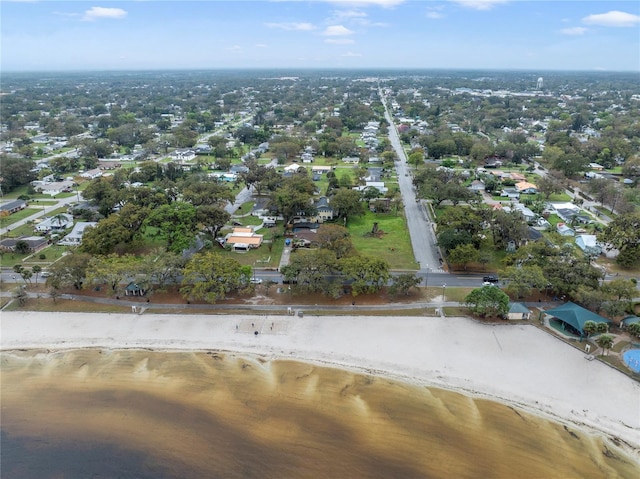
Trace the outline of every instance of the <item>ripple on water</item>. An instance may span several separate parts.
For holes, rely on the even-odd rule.
[[[572,427],[554,423],[509,406],[438,389],[420,387],[376,377],[292,361],[268,361],[263,358],[222,353],[153,352],[80,350],[54,353],[2,353],[2,477],[123,477],[192,478],[211,477],[240,478],[426,477],[435,478],[565,478],[638,477],[638,465],[611,441]]]

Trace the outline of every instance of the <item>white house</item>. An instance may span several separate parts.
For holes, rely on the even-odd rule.
[[[520,212],[525,220],[525,221],[529,223],[535,221],[535,220],[537,216],[531,209],[520,203],[515,203],[513,206],[514,210],[516,210]]]
[[[194,150],[188,149],[177,149],[170,154],[171,158],[175,159],[175,160],[183,163],[193,161],[197,156]]]
[[[291,163],[293,164],[284,167],[284,170],[285,172],[296,173],[302,166],[296,163]]]
[[[343,157],[342,160],[344,163],[353,164],[358,164],[360,161],[359,157]]]
[[[47,194],[51,196],[55,196],[61,193],[66,192],[71,192],[74,184],[72,181],[68,181],[64,181],[56,182],[39,184],[35,186],[35,189],[43,194]]]
[[[566,224],[561,222],[562,223],[557,223],[556,228],[558,233],[563,236],[575,236],[575,231],[567,225]]]
[[[602,252],[602,247],[597,241],[595,235],[589,235],[583,234],[577,236],[575,240],[577,246],[586,254],[592,256],[599,256]]]
[[[35,230],[42,233],[47,233],[53,231],[61,231],[70,227],[73,225],[73,216],[71,215],[62,213],[53,217],[46,218],[42,221],[36,225]]]
[[[83,172],[80,176],[83,178],[89,179],[91,180],[102,176],[103,174],[102,170],[100,168],[97,168]]]
[[[87,227],[95,227],[97,224],[97,222],[79,222],[74,225],[73,230],[60,241],[59,242],[60,245],[76,246],[81,244],[83,235]]]
[[[385,183],[384,182],[374,181],[366,181],[365,185],[358,186],[353,188],[354,189],[362,192],[370,188],[375,188],[377,189],[383,194],[387,193],[388,189],[385,185]]]

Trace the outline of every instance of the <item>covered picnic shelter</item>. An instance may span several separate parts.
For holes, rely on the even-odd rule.
[[[592,321],[596,323],[604,323],[611,324],[610,320],[584,308],[572,302],[568,302],[563,305],[546,311],[545,313],[557,319],[577,332],[578,335],[584,336],[585,334],[583,329],[584,325],[587,321]]]

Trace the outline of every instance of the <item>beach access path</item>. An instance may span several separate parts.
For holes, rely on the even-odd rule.
[[[182,350],[216,350],[260,355],[268,359],[293,359],[383,376],[420,385],[439,387],[506,403],[561,422],[578,425],[619,438],[631,446],[640,463],[640,383],[599,361],[587,361],[584,353],[539,329],[526,324],[485,325],[466,318],[446,317],[315,316],[241,315],[118,314],[3,311],[0,320],[0,349],[4,351],[23,349],[59,350],[80,348]]]

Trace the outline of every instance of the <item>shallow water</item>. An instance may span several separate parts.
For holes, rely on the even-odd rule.
[[[638,477],[640,466],[609,440],[573,427],[566,427],[501,404],[438,389],[414,386],[380,377],[364,375],[292,361],[269,361],[256,357],[209,353],[80,350],[53,353],[35,352],[5,352],[1,354],[1,461],[3,478],[79,478],[96,477],[181,478],[453,478],[617,478]]]

